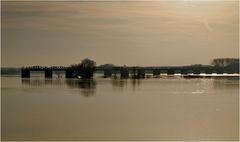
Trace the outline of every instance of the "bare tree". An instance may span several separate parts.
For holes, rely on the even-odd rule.
[[[80,63],[78,67],[79,69],[81,78],[85,79],[89,79],[93,77],[93,74],[96,68],[96,62],[87,58],[83,60],[82,59],[81,65]]]

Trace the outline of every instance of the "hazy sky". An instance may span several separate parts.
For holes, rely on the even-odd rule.
[[[50,65],[67,65],[80,62],[82,59],[87,57],[96,61],[98,65],[106,63],[111,63],[119,65],[144,65],[149,66],[156,65],[163,66],[168,65],[205,64],[209,64],[213,58],[224,57],[238,57],[239,51],[239,47],[238,43],[239,37],[238,0],[232,1],[228,0],[224,1],[208,0],[204,1],[188,0],[162,1],[128,2],[115,1],[109,2],[6,2],[2,2],[1,12],[2,16],[1,26],[2,42],[1,51],[2,66]]]

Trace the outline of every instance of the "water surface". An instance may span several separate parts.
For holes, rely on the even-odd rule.
[[[117,140],[196,140],[238,140],[238,124],[239,84],[238,80],[218,79],[199,79],[165,78],[137,80],[104,79],[97,77],[90,82],[73,79],[58,79],[56,78],[47,80],[40,77],[34,77],[30,79],[22,79],[19,77],[1,77],[2,127],[2,140]]]

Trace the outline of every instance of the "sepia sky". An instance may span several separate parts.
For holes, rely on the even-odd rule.
[[[98,65],[108,63],[119,65],[132,65],[155,66],[177,65],[198,64],[209,64],[213,58],[230,57],[238,57],[239,51],[239,29],[238,0],[233,1],[211,0],[200,1],[192,0],[186,0],[162,1],[118,1],[98,2],[94,1],[88,2],[23,2],[1,2],[1,56],[2,66],[14,67],[18,67],[30,65],[69,65],[75,63],[79,63],[82,59],[87,58],[95,60]]]

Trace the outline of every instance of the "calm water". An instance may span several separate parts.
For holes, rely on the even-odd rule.
[[[2,123],[2,139],[5,140],[238,140],[238,124],[239,84],[238,80],[216,79],[197,79],[167,78],[136,80],[105,79],[97,78],[90,82],[75,80],[58,79],[46,80],[40,77],[34,77],[29,80],[23,80],[19,77],[1,77],[2,83],[1,95]]]

